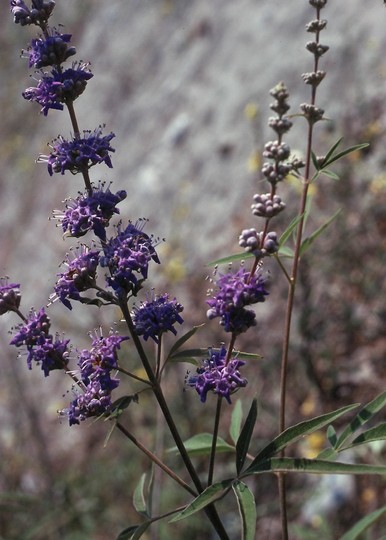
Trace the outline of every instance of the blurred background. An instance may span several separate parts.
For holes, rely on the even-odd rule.
[[[149,286],[177,297],[184,305],[185,330],[205,321],[208,262],[239,251],[237,239],[241,229],[261,226],[249,210],[254,193],[268,191],[259,174],[262,147],[274,136],[267,126],[271,88],[283,79],[289,89],[293,115],[310,96],[300,74],[312,70],[312,58],[303,45],[313,37],[305,32],[305,24],[315,16],[307,0],[120,0],[58,0],[52,21],[72,34],[78,60],[91,61],[94,77],[75,105],[81,129],[93,129],[102,124],[115,133],[112,171],[102,166],[91,170],[92,181],[113,181],[112,190],[127,189],[128,197],[120,206],[122,219],[150,218],[146,231],[167,240],[158,247],[162,264],[150,274]],[[313,189],[313,212],[307,228],[311,233],[339,208],[343,211],[302,261],[293,331],[287,409],[288,425],[354,402],[365,403],[385,389],[386,315],[385,301],[386,205],[385,143],[386,47],[385,25],[386,13],[381,0],[341,2],[330,0],[322,16],[329,20],[321,41],[331,47],[321,63],[328,76],[318,90],[318,102],[330,121],[318,124],[314,153],[321,155],[341,136],[344,146],[369,141],[370,148],[354,154],[333,168],[342,180],[320,179]],[[11,313],[2,317],[0,329],[0,539],[5,540],[113,540],[122,529],[141,520],[132,505],[132,490],[149,464],[118,431],[103,446],[111,424],[100,422],[71,427],[58,414],[73,398],[71,385],[55,371],[46,380],[38,368],[28,371],[25,360],[9,347],[9,329],[18,322]],[[46,305],[60,265],[71,245],[49,219],[53,209],[63,208],[62,200],[83,190],[78,177],[69,175],[49,177],[45,166],[34,161],[57,135],[69,136],[70,126],[66,112],[50,111],[47,118],[40,115],[38,105],[25,102],[20,93],[34,82],[19,51],[34,37],[33,29],[15,26],[5,3],[0,23],[1,114],[0,175],[0,274],[22,284],[23,312]],[[383,478],[330,478],[331,482],[291,475],[289,498],[292,539],[339,538],[355,520],[385,503],[386,487]],[[250,384],[240,396],[246,414],[252,396],[258,395],[259,413],[253,447],[254,452],[277,433],[281,344],[286,284],[274,261],[264,265],[270,276],[270,297],[259,308],[257,329],[238,343],[241,349],[264,356],[245,370]],[[202,405],[193,391],[183,391],[187,365],[169,368],[165,378],[165,392],[176,410],[184,439],[199,431],[210,431],[214,400]],[[120,317],[116,311],[74,306],[73,312],[56,303],[48,309],[54,329],[65,332],[79,349],[89,346],[88,331],[101,325],[106,330]],[[275,478],[267,476],[250,483],[256,497],[260,538],[280,539]],[[158,420],[158,436],[168,448],[172,443],[151,399],[141,398],[140,404],[129,408],[126,421],[140,441],[155,446],[154,419]],[[211,531],[197,518],[171,526],[162,524],[143,538],[211,538]],[[286,181],[280,193],[287,203],[287,210],[273,225],[280,234],[297,212],[299,185]],[[195,337],[190,346],[208,347],[226,340],[216,321],[210,322]],[[386,449],[381,443],[346,457],[356,462],[385,463]],[[305,150],[305,122],[299,117],[286,140],[301,158]],[[161,512],[185,501],[166,479],[162,487]],[[310,458],[326,444],[322,433],[292,451]],[[238,538],[237,508],[224,501],[220,510],[226,512],[228,529]],[[131,370],[140,367],[128,344],[122,349]],[[226,407],[220,434],[226,439],[231,409]],[[386,523],[381,524],[366,538],[379,539]],[[122,392],[134,392],[135,386],[122,384]],[[176,458],[169,458],[172,469],[181,466]]]

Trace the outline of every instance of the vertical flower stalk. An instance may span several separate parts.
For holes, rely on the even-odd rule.
[[[284,431],[286,424],[285,415],[286,405],[287,377],[292,316],[294,304],[295,291],[299,265],[305,218],[305,214],[308,192],[310,184],[310,174],[312,159],[312,149],[314,129],[315,124],[323,119],[324,110],[316,106],[316,94],[317,88],[325,76],[325,72],[319,69],[320,58],[328,51],[329,47],[320,43],[320,33],[327,26],[327,21],[321,18],[321,10],[327,5],[327,0],[309,0],[310,5],[315,8],[316,17],[306,25],[306,31],[314,35],[314,40],[307,43],[306,48],[313,56],[313,71],[302,75],[304,82],[311,87],[311,98],[309,103],[302,104],[300,108],[307,123],[307,145],[305,159],[305,168],[303,180],[303,187],[298,215],[300,218],[296,235],[293,263],[289,280],[284,332],[281,367],[279,428],[280,432]],[[286,503],[285,478],[284,474],[279,474],[278,479],[282,529],[282,540],[288,540],[288,529]]]

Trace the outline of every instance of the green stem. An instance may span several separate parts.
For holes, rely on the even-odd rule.
[[[155,375],[139,338],[135,331],[134,327],[126,301],[120,299],[119,304],[132,338],[150,382],[151,382],[154,394],[162,411],[176,445],[187,470],[199,494],[203,491],[203,487],[196,471],[192,463],[181,438],[165,399],[160,385]],[[230,540],[213,504],[206,506],[205,511],[219,536],[223,540]]]
[[[198,493],[194,490],[176,474],[154,454],[143,445],[119,422],[117,422],[116,426],[130,441],[134,443],[137,448],[142,452],[153,462],[158,466],[169,476],[176,482],[192,495],[196,497]]]
[[[213,482],[214,467],[216,451],[217,440],[221,413],[222,400],[222,396],[218,395],[216,410],[214,426],[213,431],[212,446],[211,450],[209,467],[208,478],[208,486],[210,486]]]

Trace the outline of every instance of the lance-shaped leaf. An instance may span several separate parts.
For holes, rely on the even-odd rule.
[[[185,343],[201,328],[205,325],[204,324],[200,324],[202,325],[195,326],[176,341],[171,348],[167,357],[167,359],[168,359],[174,355],[181,347]]]
[[[368,147],[370,143],[359,143],[361,144],[354,145],[342,151],[335,154],[333,154],[333,152],[327,154],[325,159],[320,166],[320,170],[321,170],[349,154],[354,152]]]
[[[367,515],[356,523],[355,525],[340,538],[340,540],[357,540],[369,527],[377,522],[381,518],[385,516],[386,512],[386,506],[378,509]]]
[[[356,431],[363,425],[371,419],[378,412],[385,406],[386,402],[386,392],[383,392],[374,399],[364,406],[354,418],[338,438],[335,446],[335,450],[340,450],[344,444],[350,437]]]
[[[341,452],[349,448],[375,441],[386,440],[386,422],[367,430],[362,433],[352,441],[352,443],[345,447],[340,449]]]
[[[235,444],[236,444],[240,434],[242,417],[242,404],[240,399],[238,399],[235,404],[232,412],[229,432],[232,439]]]
[[[236,466],[237,474],[239,474],[245,462],[246,455],[247,455],[251,439],[256,421],[257,417],[257,400],[253,399],[248,415],[241,431],[241,433],[236,445]]]
[[[190,438],[183,443],[189,455],[201,456],[210,454],[212,447],[213,434],[208,433],[201,433]],[[223,439],[221,437],[217,437],[216,446],[216,452],[234,452],[235,448],[229,444]],[[167,452],[172,453],[179,453],[178,448],[175,446],[167,450]]]
[[[300,251],[300,255],[301,255],[310,248],[310,247],[313,243],[336,218],[340,213],[342,209],[338,209],[329,219],[309,236],[304,239],[301,246]]]
[[[134,491],[133,498],[133,503],[134,507],[138,513],[142,515],[146,518],[151,518],[151,507],[150,494],[153,477],[154,468],[153,467],[149,473],[143,473]]]
[[[230,479],[219,482],[212,485],[207,488],[198,496],[182,511],[175,516],[170,522],[175,522],[181,520],[190,516],[201,510],[210,504],[221,498],[227,494],[231,488],[234,479]]]
[[[282,234],[279,240],[279,243],[280,249],[284,246],[290,237],[305,214],[303,213],[304,214],[297,215],[290,223],[286,229]]]
[[[232,488],[235,494],[237,501],[242,524],[242,540],[254,540],[256,532],[256,521],[257,515],[254,497],[247,485],[239,481],[237,481],[232,484]]]
[[[131,526],[123,530],[118,536],[116,540],[138,540],[143,534],[148,529],[152,522],[151,520],[150,520],[138,525]]]
[[[386,466],[379,466],[363,464],[342,463],[316,459],[314,460],[302,458],[272,458],[267,460],[261,461],[254,463],[245,471],[240,475],[240,479],[244,478],[252,474],[272,473],[283,472],[293,472],[313,474],[369,474],[386,475]]]
[[[264,461],[268,458],[273,456],[285,448],[289,445],[294,443],[304,436],[308,435],[321,428],[327,425],[358,406],[358,404],[354,404],[339,409],[335,411],[302,422],[294,426],[288,428],[280,434],[264,448],[260,451],[246,471],[247,472],[259,462]]]

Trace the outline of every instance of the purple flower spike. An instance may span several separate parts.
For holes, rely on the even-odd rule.
[[[40,71],[41,77],[36,87],[28,87],[22,94],[25,99],[32,102],[35,101],[42,107],[41,111],[46,117],[50,109],[57,110],[63,110],[63,103],[77,99],[84,91],[88,80],[94,76],[89,69],[89,64],[80,62],[81,63],[74,63],[72,67],[62,71],[53,68],[50,74]]]
[[[101,416],[108,411],[112,404],[110,392],[103,389],[99,381],[95,380],[90,383],[83,394],[78,395],[67,410],[62,411],[62,414],[68,414],[69,426],[78,424],[88,418]]]
[[[55,6],[55,2],[52,0],[32,0],[32,9],[28,8],[26,4],[23,0],[10,0],[10,7],[14,18],[14,22],[23,26],[34,24],[41,26],[47,22]]]
[[[43,307],[39,312],[31,311],[28,319],[26,323],[19,325],[18,330],[10,344],[19,347],[26,346],[28,352],[27,357],[27,362],[29,369],[32,369],[32,360],[42,367],[45,377],[49,375],[50,371],[57,369],[64,369],[68,363],[68,347],[69,340],[60,340],[56,335],[55,341],[53,336],[49,334],[50,324],[50,320],[45,311]]]
[[[220,275],[216,284],[218,288],[212,299],[206,301],[211,308],[206,312],[209,319],[220,317],[220,323],[224,328],[226,332],[231,332],[235,334],[239,334],[244,332],[250,327],[256,325],[255,316],[254,312],[244,308],[246,306],[265,301],[265,297],[268,293],[265,288],[265,280],[259,272],[251,276],[249,272],[241,267],[238,272]]]
[[[54,34],[47,37],[41,37],[32,40],[31,45],[28,49],[23,51],[23,56],[24,56],[29,58],[29,67],[34,67],[38,69],[49,66],[57,66],[63,63],[71,56],[76,55],[76,48],[68,45],[71,39],[71,34],[52,33]]]
[[[101,257],[100,262],[101,266],[109,269],[110,273],[107,277],[107,284],[112,287],[118,295],[126,295],[130,293],[135,296],[140,289],[144,280],[147,279],[149,262],[152,260],[159,264],[160,262],[157,254],[154,248],[155,239],[142,232],[145,222],[137,222],[135,226],[131,223],[122,231],[119,225],[117,229],[117,235],[109,240],[104,247],[104,256]]]
[[[8,278],[0,278],[0,316],[10,311],[17,311],[20,305],[21,299],[21,295],[19,289],[21,284],[8,283]]]
[[[140,307],[133,306],[133,321],[137,335],[142,335],[146,342],[150,336],[157,344],[161,335],[170,330],[174,335],[178,334],[173,325],[177,323],[182,324],[184,319],[179,315],[183,310],[183,306],[176,301],[176,299],[170,300],[168,294],[156,297],[151,301],[141,303]]]
[[[94,165],[101,163],[105,163],[108,167],[112,168],[112,165],[109,153],[115,151],[110,145],[111,139],[115,136],[114,132],[102,137],[102,126],[92,131],[84,131],[84,138],[74,138],[69,141],[60,136],[54,141],[52,146],[53,152],[48,156],[43,155],[39,156],[38,162],[47,162],[49,174],[58,173],[64,174],[67,169],[74,174],[85,171]]]
[[[95,287],[96,283],[96,273],[99,262],[99,250],[91,250],[86,246],[82,245],[77,254],[71,261],[69,257],[65,263],[68,268],[67,272],[59,274],[59,278],[54,289],[55,293],[51,300],[58,298],[68,309],[73,309],[69,299],[76,300],[81,300],[80,293]]]
[[[210,391],[225,398],[229,404],[231,401],[230,396],[240,388],[247,386],[247,379],[242,378],[238,369],[243,366],[245,362],[236,358],[232,359],[225,365],[227,351],[223,345],[220,349],[209,349],[209,358],[204,360],[201,367],[197,369],[196,374],[188,377],[186,385],[194,387],[199,395],[202,402],[206,401],[208,392]]]
[[[110,191],[109,187],[105,190],[103,189],[104,185],[100,183],[98,188],[94,189],[91,195],[87,193],[67,202],[66,209],[63,213],[55,210],[54,215],[61,223],[64,233],[77,238],[81,237],[91,230],[104,242],[106,239],[106,229],[112,216],[120,212],[115,206],[127,197],[126,191],[121,190],[114,194]]]

